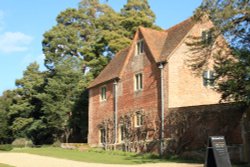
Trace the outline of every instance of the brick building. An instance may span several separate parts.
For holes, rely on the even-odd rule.
[[[161,31],[140,27],[136,33],[130,47],[123,50],[116,54],[112,60],[94,81],[89,85],[89,128],[88,143],[92,146],[104,146],[106,147],[116,145],[125,147],[127,149],[137,151],[149,151],[161,142],[167,150],[174,149],[175,152],[185,149],[197,149],[205,146],[208,135],[224,135],[230,144],[237,144],[241,143],[239,125],[241,114],[236,108],[228,104],[219,104],[220,94],[213,90],[213,81],[212,60],[207,66],[202,75],[194,75],[190,68],[186,65],[186,61],[191,54],[190,49],[186,44],[189,36],[201,36],[206,40],[210,37],[208,33],[213,24],[205,19],[203,21],[194,23],[190,18],[164,31]]]

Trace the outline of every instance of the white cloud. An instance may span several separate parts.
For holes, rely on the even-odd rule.
[[[32,37],[20,32],[6,32],[2,34],[0,34],[0,52],[9,53],[16,52],[20,52],[28,50],[28,47],[31,42],[33,38]]]

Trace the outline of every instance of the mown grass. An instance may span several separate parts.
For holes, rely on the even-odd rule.
[[[16,148],[10,152],[12,152],[29,153],[38,155],[47,156],[65,159],[80,161],[85,162],[95,163],[114,164],[135,164],[152,163],[165,162],[169,162],[166,160],[162,160],[157,157],[157,156],[150,154],[140,155],[134,154],[136,153],[131,153],[119,151],[105,151],[97,149],[93,149],[86,151],[70,150],[60,148],[52,147],[43,147],[41,148]]]
[[[39,148],[16,148],[10,152],[26,153],[39,155],[52,157],[72,160],[86,162],[94,163],[113,164],[134,164],[155,163],[160,163],[158,162],[165,163],[171,162],[184,163],[198,163],[196,162],[198,161],[190,160],[185,160],[177,158],[161,159],[156,155],[152,154],[139,154],[127,152],[117,151],[105,151],[101,149],[91,149],[83,151],[73,150],[64,149],[57,147],[43,147]],[[233,167],[250,167],[250,166],[244,165],[233,165]],[[1,166],[1,164],[0,163],[0,167],[8,167],[6,166]],[[204,162],[198,162],[202,164]]]
[[[14,167],[12,166],[5,164],[0,163],[0,167]]]

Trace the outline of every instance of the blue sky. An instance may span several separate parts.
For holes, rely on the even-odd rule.
[[[59,13],[67,8],[76,8],[80,0],[21,0],[0,0],[0,96],[4,90],[15,88],[15,80],[22,77],[23,72],[30,63],[37,61],[40,65],[42,70],[44,70],[43,63],[43,58],[41,42],[43,38],[43,34],[50,29],[56,24],[55,18]],[[202,0],[191,0],[193,1],[185,0],[149,0],[150,6],[155,13],[157,18],[156,23],[158,25],[165,29],[178,23],[191,16],[193,12],[200,4]],[[109,0],[107,3],[117,11],[126,3],[126,0]]]

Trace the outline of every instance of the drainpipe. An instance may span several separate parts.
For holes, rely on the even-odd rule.
[[[165,123],[164,118],[164,64],[162,63],[160,63],[158,67],[160,70],[160,86],[161,102],[161,123],[160,128],[161,126],[160,131],[160,156],[162,159],[164,152],[164,121]]]
[[[114,83],[114,149],[116,149],[117,139],[117,100],[118,102],[117,97],[117,87],[118,81],[116,80],[115,79],[113,85]]]

